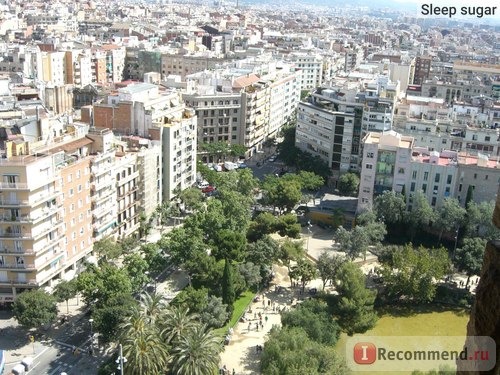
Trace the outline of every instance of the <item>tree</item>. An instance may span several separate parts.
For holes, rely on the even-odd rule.
[[[246,246],[246,238],[244,233],[240,231],[236,231],[223,229],[217,233],[217,237],[215,243],[212,254],[217,260],[224,259],[228,259],[232,261],[240,261],[243,257]]]
[[[160,336],[164,342],[171,345],[175,345],[200,323],[196,322],[199,318],[198,314],[193,314],[186,308],[174,306],[170,306],[163,314],[159,323]]]
[[[154,217],[152,217],[148,218],[144,212],[142,212],[139,217],[139,224],[140,222],[139,231],[139,238],[143,238],[147,236],[152,228],[152,224]]]
[[[297,264],[291,267],[289,274],[292,281],[294,279],[300,281],[302,290],[303,294],[304,293],[306,285],[316,277],[317,273],[316,266],[315,268],[314,264],[304,258],[297,259]]]
[[[374,206],[374,210],[377,216],[377,218],[381,219],[384,223],[391,224],[399,224],[403,223],[405,219],[406,205],[402,195],[393,191],[384,191],[383,193],[375,198]]]
[[[339,207],[335,207],[332,212],[331,219],[333,229],[336,229],[343,225],[345,220],[345,210]]]
[[[299,375],[303,374],[314,375],[347,375],[349,371],[344,361],[336,352],[334,348],[311,340],[303,329],[298,327],[287,327],[280,329],[273,328],[270,333],[268,341],[265,343],[264,350],[261,357],[261,371],[263,374],[276,375]]]
[[[335,346],[340,334],[340,328],[336,322],[332,318],[330,310],[326,303],[318,299],[313,299],[311,300],[307,300],[297,306],[297,308],[289,311],[282,314],[281,320],[283,327],[300,327],[306,332],[309,339],[319,343],[331,346]]]
[[[314,173],[314,172],[307,171],[301,170],[297,175],[289,174],[284,176],[284,179],[291,178],[297,180],[301,184],[301,189],[311,191],[317,190],[323,186],[325,181],[323,177]]]
[[[148,274],[149,266],[146,260],[138,253],[134,253],[126,256],[123,261],[124,268],[128,275],[130,279],[131,284],[133,291],[138,291],[146,285],[150,280],[150,278]]]
[[[244,156],[248,148],[243,145],[237,144],[232,144],[229,146],[230,150],[230,155],[234,157],[237,157]]]
[[[291,270],[291,261],[297,261],[305,256],[305,252],[303,246],[303,241],[293,241],[287,238],[281,244],[279,254],[279,259],[282,264],[286,266],[289,274]]]
[[[156,331],[147,327],[143,333],[135,335],[125,335],[122,340],[123,344],[123,355],[127,360],[127,373],[136,374],[159,374],[164,372],[168,365],[169,359],[169,354],[167,346],[162,342],[161,337],[156,334]]]
[[[418,191],[415,195],[413,199],[413,207],[411,211],[407,213],[407,221],[410,227],[410,237],[412,241],[417,230],[428,226],[432,222],[436,221],[436,215],[432,207],[428,202],[426,197],[422,191]]]
[[[352,173],[347,173],[340,176],[338,183],[338,188],[339,192],[341,195],[350,196],[356,196],[358,191],[359,183],[359,178],[356,174]]]
[[[93,326],[95,331],[100,333],[99,337],[101,342],[106,343],[114,341],[119,337],[121,331],[118,328],[127,318],[136,306],[138,304],[131,295],[127,293],[120,293],[110,297],[105,304],[100,304],[95,306],[92,313],[92,317],[94,320]]]
[[[492,220],[495,203],[494,201],[486,202],[482,202],[478,204],[472,201],[467,206],[466,235],[469,237],[480,237],[489,240],[500,238],[500,230],[494,226]]]
[[[421,246],[416,249],[409,245],[402,247],[390,247],[391,253],[385,255],[380,260],[384,262],[378,272],[383,279],[390,297],[422,303],[429,302],[434,298],[436,290],[435,280],[439,280],[448,272],[449,266],[449,260],[447,251],[443,248],[433,249],[428,249]]]
[[[467,276],[467,280],[465,288],[469,285],[470,277],[474,275],[478,275],[480,273],[483,261],[483,257],[486,244],[487,241],[484,238],[465,238],[462,247],[456,249],[454,260],[455,265],[459,271],[464,272]]]
[[[320,276],[323,282],[323,288],[324,290],[328,281],[333,282],[336,278],[338,272],[340,268],[346,261],[345,257],[338,255],[331,255],[325,251],[320,254],[317,260],[316,266],[317,266]]]
[[[200,320],[209,327],[214,328],[218,328],[223,326],[228,320],[230,316],[229,315],[227,307],[222,301],[222,297],[217,297],[212,295],[208,297],[207,304],[200,313]]]
[[[118,258],[123,252],[122,246],[111,238],[104,238],[94,243],[93,250],[96,254],[100,260],[107,261],[113,260]]]
[[[442,236],[443,232],[450,232],[460,227],[465,223],[466,215],[466,210],[460,206],[460,204],[457,199],[453,198],[446,198],[443,202],[442,206],[438,209],[437,214],[436,226],[440,229],[439,242],[441,241]]]
[[[217,369],[219,362],[219,355],[223,348],[221,339],[211,331],[209,331],[205,325],[196,324],[193,328],[189,330],[186,334],[181,336],[172,350],[172,364],[171,362],[172,373],[179,375],[213,375]]]
[[[280,244],[270,236],[266,235],[260,239],[253,243],[248,244],[245,256],[245,260],[253,263],[259,265],[271,266],[274,262],[278,260],[280,251]]]
[[[266,176],[262,187],[264,191],[265,201],[274,206],[279,208],[281,211],[286,210],[290,210],[302,199],[302,195],[300,182],[295,179],[292,180],[284,178],[279,178],[272,176]]]
[[[250,224],[247,233],[247,237],[249,241],[253,242],[257,241],[265,236],[265,235],[273,233],[277,231],[278,223],[278,218],[271,214],[272,213],[264,212],[256,216],[254,220],[250,222]]]
[[[225,259],[224,271],[221,283],[222,283],[222,299],[223,303],[227,306],[229,312],[232,313],[233,309],[233,305],[236,298],[234,287],[234,282],[232,274],[232,267],[230,259]]]
[[[171,304],[188,310],[192,313],[200,313],[206,308],[208,301],[208,289],[204,288],[195,289],[191,286],[187,286],[175,297]]]
[[[140,248],[140,253],[148,265],[150,272],[157,274],[164,270],[168,263],[166,257],[162,253],[158,244],[154,243],[145,243]]]
[[[80,291],[87,306],[96,305],[105,305],[110,297],[123,294],[132,294],[132,283],[126,271],[115,266],[107,263],[99,267],[93,266],[89,266],[86,271],[82,272],[77,278],[77,288]]]
[[[13,315],[19,324],[27,328],[39,328],[53,323],[57,318],[57,305],[56,298],[42,290],[38,289],[26,291],[17,296],[12,307]]]
[[[355,264],[349,262],[343,264],[339,271],[339,275],[337,279],[336,289],[339,295],[333,298],[335,306],[334,313],[339,318],[338,322],[344,332],[351,336],[355,333],[363,333],[372,328],[373,328],[378,318],[374,308],[374,303],[376,296],[376,292],[365,287],[365,277],[361,271]]]
[[[279,235],[283,237],[287,236],[291,238],[300,238],[300,233],[301,227],[297,220],[297,216],[293,214],[285,214],[277,218],[276,229]]]
[[[56,286],[53,293],[59,303],[65,301],[67,306],[67,312],[69,315],[69,309],[68,300],[73,297],[77,295],[77,290],[76,279],[69,281],[65,280],[61,280]]]
[[[178,196],[185,205],[186,209],[193,210],[199,209],[203,203],[204,198],[203,194],[200,189],[195,187],[191,187],[181,191]]]
[[[339,245],[341,250],[344,251],[349,259],[354,260],[362,253],[366,261],[366,254],[370,245],[375,245],[381,242],[386,234],[386,231],[384,223],[375,221],[377,222],[371,222],[364,226],[359,225],[349,232],[341,226],[334,232],[334,239]]]
[[[249,290],[257,291],[262,281],[262,277],[260,271],[260,267],[252,262],[247,262],[238,265],[238,271],[245,281],[246,289],[251,289]]]

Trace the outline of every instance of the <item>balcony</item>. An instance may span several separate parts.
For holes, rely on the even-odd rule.
[[[7,182],[0,182],[0,190],[29,190],[31,189],[27,186],[29,185],[25,183],[11,182],[13,183]]]
[[[25,206],[29,206],[29,204],[28,200],[20,200],[14,199],[16,200],[6,199],[0,199],[0,207],[14,207]]]
[[[0,233],[0,238],[5,238],[24,239],[30,239],[32,238],[31,233],[27,232],[18,232],[10,230],[9,229],[11,228],[7,228],[6,232]]]
[[[15,270],[36,270],[36,268],[34,264],[19,263],[0,263],[0,269]]]
[[[29,255],[35,255],[36,253],[31,249],[12,249],[4,247],[5,248],[0,248],[0,255],[16,255],[20,256]]]
[[[15,216],[7,215],[0,215],[0,222],[4,223],[5,222],[27,223],[29,223],[33,221],[33,219],[28,215]]]

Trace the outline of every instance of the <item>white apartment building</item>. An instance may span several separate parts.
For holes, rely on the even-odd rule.
[[[382,133],[369,132],[363,140],[363,148],[359,191],[358,200],[358,213],[372,208],[374,197],[386,190],[392,190],[401,192],[406,183],[411,170],[411,154],[414,142],[413,137],[407,137],[392,131]]]
[[[160,130],[161,134],[163,161],[163,169],[162,173],[163,183],[163,201],[169,201],[176,196],[177,192],[192,186],[196,181],[196,160],[197,138],[196,132],[197,124],[197,118],[194,110],[185,108],[172,113],[161,123],[154,123]]]
[[[292,52],[285,57],[287,62],[288,61],[295,63],[296,68],[302,71],[300,87],[301,90],[309,90],[321,86],[323,82],[323,76],[324,60],[321,55],[310,51],[306,52]]]
[[[431,151],[427,148],[415,146],[415,139],[392,131],[384,133],[370,133],[364,138],[362,167],[360,181],[358,212],[371,208],[375,197],[387,190],[402,192],[404,185],[407,198],[407,205],[410,210],[413,203],[413,197],[416,192],[423,192],[432,207],[439,207],[446,198],[456,198],[464,205],[467,191],[471,185],[474,192],[473,197],[474,201],[478,202],[494,200],[500,181],[500,164],[497,159],[492,159],[480,154],[476,156],[461,152],[446,150],[440,151]]]
[[[65,85],[66,81],[66,71],[65,56],[65,52],[42,52],[43,79],[46,82],[48,82],[57,87]]]
[[[362,126],[363,109],[364,104],[356,101],[357,88],[343,90],[334,88],[315,90],[308,101],[299,102],[297,117],[296,146],[304,151],[317,155],[327,162],[334,172],[333,179],[338,179],[341,173],[351,171],[357,171],[359,162],[358,158]]]
[[[87,136],[96,143],[95,149],[100,151],[95,151],[91,163],[91,191],[92,213],[92,223],[94,234],[94,239],[99,240],[113,234],[117,223],[117,212],[118,214],[115,168],[115,159],[114,138],[113,134],[109,129],[98,129],[91,130]]]

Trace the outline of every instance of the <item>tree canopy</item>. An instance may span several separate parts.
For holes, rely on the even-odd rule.
[[[353,173],[347,173],[340,176],[337,186],[340,194],[347,196],[357,196],[360,181],[358,176]]]
[[[55,297],[38,288],[21,293],[15,300],[12,307],[13,315],[19,324],[27,328],[39,328],[53,323],[57,318],[57,302]]]

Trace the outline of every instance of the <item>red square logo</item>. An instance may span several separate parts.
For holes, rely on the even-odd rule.
[[[376,360],[376,347],[373,343],[365,342],[361,342],[354,345],[353,351],[353,356],[355,363],[360,364],[367,364],[365,365],[373,364]]]

